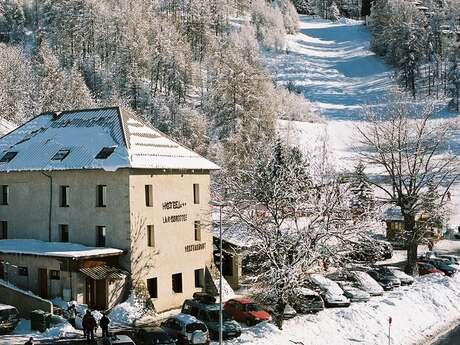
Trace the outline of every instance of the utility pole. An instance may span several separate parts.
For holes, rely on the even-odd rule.
[[[223,329],[223,316],[222,302],[223,272],[223,262],[222,239],[222,208],[228,205],[224,202],[214,201],[210,201],[209,204],[213,206],[219,207],[219,345],[222,345],[223,339],[222,333]]]

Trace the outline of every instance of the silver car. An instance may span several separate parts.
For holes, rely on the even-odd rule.
[[[351,302],[365,302],[369,301],[370,297],[369,293],[356,287],[352,282],[343,281],[339,281],[337,282],[344,292],[344,295],[348,298],[349,298]]]

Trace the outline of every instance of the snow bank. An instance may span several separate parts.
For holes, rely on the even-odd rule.
[[[142,318],[145,314],[145,310],[144,305],[141,300],[136,297],[135,294],[131,294],[128,299],[124,302],[114,307],[111,311],[108,316],[111,322],[111,325],[132,325],[138,320]]]
[[[64,318],[60,318],[61,322],[52,326],[43,333],[36,331],[32,331],[31,328],[30,320],[21,319],[13,333],[15,335],[21,335],[25,339],[32,337],[36,340],[47,340],[51,339],[72,338],[78,337],[82,335],[82,332],[74,329]]]
[[[391,292],[385,293],[383,297],[373,298],[367,303],[353,303],[350,308],[336,309],[327,309],[316,315],[303,315],[285,322],[283,331],[278,330],[273,324],[263,324],[245,330],[241,337],[227,344],[266,344],[291,345],[295,342],[301,342],[305,345],[366,344],[371,345],[388,344],[388,318],[392,316],[391,338],[392,344],[405,345],[419,343],[442,330],[448,325],[460,318],[460,275],[450,278],[437,275],[431,275],[418,278],[412,287],[403,287]]]

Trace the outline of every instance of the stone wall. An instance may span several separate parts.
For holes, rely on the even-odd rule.
[[[5,304],[11,305],[16,307],[19,313],[22,318],[30,319],[30,312],[38,309],[42,310],[48,313],[52,313],[53,310],[52,303],[48,300],[43,299],[29,292],[20,289],[14,286],[9,284],[5,281],[0,280],[0,303]]]

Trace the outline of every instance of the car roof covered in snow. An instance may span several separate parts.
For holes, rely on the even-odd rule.
[[[176,319],[180,321],[185,324],[196,323],[203,323],[195,317],[191,315],[183,313],[180,313],[180,314],[173,316],[170,318]]]
[[[16,310],[17,309],[13,306],[5,304],[0,304],[0,310],[12,310],[12,309]]]
[[[213,170],[220,169],[217,165],[173,140],[133,113],[123,110],[118,107],[68,111],[57,113],[44,113],[32,119],[4,136],[0,140],[0,171],[35,171],[89,169],[102,169],[108,171],[115,171],[120,168],[165,169],[190,170]]]

